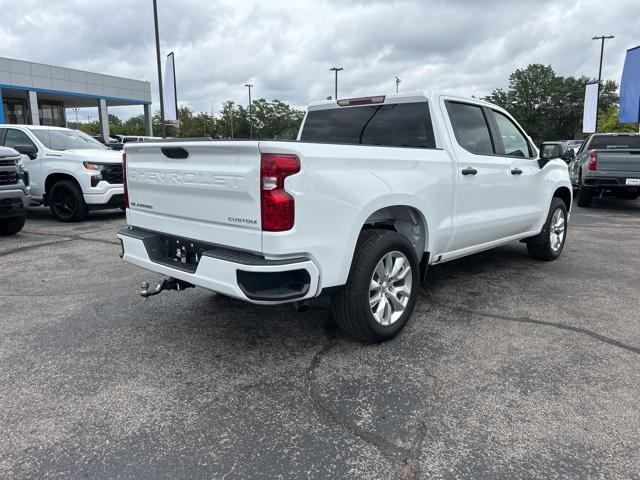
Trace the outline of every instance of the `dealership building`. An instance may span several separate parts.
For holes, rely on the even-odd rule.
[[[98,107],[102,138],[108,138],[109,134],[108,106],[129,106],[142,105],[144,114],[146,135],[152,135],[151,89],[150,82],[89,72],[73,69],[0,57],[0,97],[3,107],[0,111],[0,123],[66,126],[66,108]]]

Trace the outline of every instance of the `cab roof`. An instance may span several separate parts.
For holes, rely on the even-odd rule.
[[[430,101],[435,102],[439,97],[444,96],[457,100],[466,101],[486,106],[500,109],[500,107],[477,98],[471,98],[448,94],[441,92],[411,91],[407,92],[352,98],[340,98],[336,100],[322,100],[311,102],[308,107],[308,111],[329,109],[360,105],[365,105],[368,103],[360,102],[369,99],[375,99],[375,101],[369,103],[373,105],[378,104],[405,103]],[[351,105],[346,104],[346,102],[356,100],[356,104]],[[383,98],[382,102],[378,98]]]

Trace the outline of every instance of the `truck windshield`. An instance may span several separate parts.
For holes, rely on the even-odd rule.
[[[600,135],[602,136],[595,135],[589,145],[589,149],[640,149],[640,135]]]
[[[371,145],[421,148],[435,148],[435,139],[427,102],[407,103],[359,106],[355,107],[342,107],[319,110],[312,110],[308,112],[300,137],[301,141]]]
[[[89,149],[106,149],[106,147],[96,140],[88,135],[77,130],[37,129],[31,129],[32,133],[48,148],[54,150]]]

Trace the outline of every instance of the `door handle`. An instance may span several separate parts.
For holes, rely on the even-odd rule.
[[[514,175],[520,175],[524,172],[522,170],[518,168],[515,168],[511,170],[511,174]]]
[[[461,171],[462,175],[475,175],[479,172],[477,170],[471,167],[467,167]]]

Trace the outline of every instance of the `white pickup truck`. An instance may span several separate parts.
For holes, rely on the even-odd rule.
[[[124,206],[121,153],[108,149],[98,141],[80,131],[60,127],[2,124],[0,128],[0,145],[13,148],[22,154],[23,163],[29,172],[32,198],[32,203],[48,205],[56,219],[67,222],[83,220],[91,209],[120,208]]]
[[[250,302],[264,304],[306,301],[323,293],[332,295],[335,321],[345,332],[365,342],[380,342],[395,336],[409,320],[427,267],[518,240],[524,241],[532,258],[552,261],[562,252],[573,193],[565,161],[539,157],[532,141],[508,113],[496,106],[481,101],[444,95],[415,93],[317,102],[310,105],[296,141],[192,141],[128,144],[125,148],[125,191],[128,227],[118,232],[124,261],[172,277],[150,291],[147,284],[143,296],[196,285]]]

